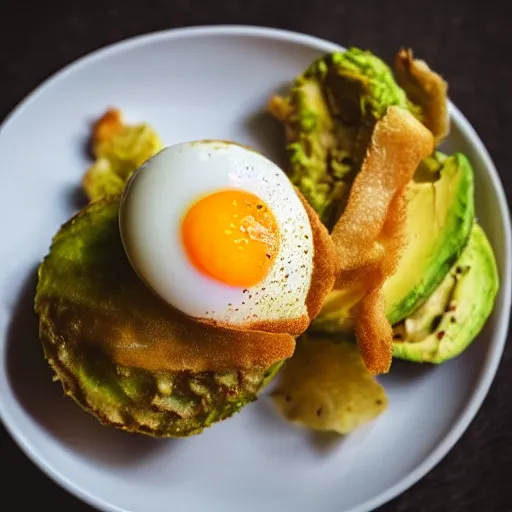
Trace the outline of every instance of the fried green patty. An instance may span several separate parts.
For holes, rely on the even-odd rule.
[[[141,320],[155,324],[164,320],[169,311],[136,276],[124,253],[118,229],[118,198],[94,202],[65,224],[54,237],[50,251],[40,267],[35,307],[40,319],[40,336],[46,357],[67,395],[102,422],[129,431],[160,437],[186,436],[199,433],[207,426],[231,416],[256,399],[257,394],[279,369],[281,363],[274,364],[271,368],[227,369],[223,372],[157,371],[119,364],[110,349],[137,326]]]

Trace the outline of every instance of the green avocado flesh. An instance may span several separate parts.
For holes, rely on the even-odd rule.
[[[411,183],[407,191],[408,207],[406,228],[408,239],[408,244],[401,258],[398,269],[385,283],[383,290],[386,302],[386,313],[391,325],[399,322],[412,313],[425,302],[433,291],[441,282],[468,242],[474,218],[474,198],[473,171],[466,157],[459,153],[449,157],[438,153],[422,164],[416,175],[417,181]],[[315,320],[312,329],[325,332],[336,332],[353,329],[351,309],[358,301],[359,296],[352,296],[345,291],[334,291],[327,298],[322,311]]]
[[[443,279],[456,259],[460,256],[469,239],[474,217],[474,194],[473,171],[469,162],[464,155],[458,153],[446,159],[437,173],[438,178],[431,181],[415,182],[408,188],[408,210],[406,227],[408,239],[408,244],[403,254],[397,272],[386,281],[383,289],[387,307],[387,316],[391,324],[401,321],[418,308],[430,295]]]
[[[289,178],[301,191],[327,227],[331,229],[344,208],[352,180],[360,167],[370,141],[373,129],[377,121],[384,116],[388,107],[392,105],[402,106],[420,117],[420,110],[408,100],[406,94],[395,82],[390,68],[380,59],[369,52],[354,48],[342,52],[332,53],[317,60],[300,76],[296,78],[286,102],[292,114],[286,119],[290,165]]]
[[[454,358],[463,352],[480,332],[492,311],[499,286],[499,278],[493,251],[485,234],[481,227],[474,223],[467,246],[444,279],[425,303],[404,321],[394,326],[394,336],[393,353],[394,357],[415,362],[424,362],[438,364]]]
[[[258,393],[272,378],[283,363],[276,363],[270,368],[235,369],[223,372],[153,371],[116,364],[102,345],[102,339],[97,343],[84,343],[79,331],[92,330],[96,321],[112,313],[129,321],[149,304],[153,311],[163,308],[135,275],[123,251],[118,228],[118,198],[93,203],[64,225],[55,236],[49,253],[39,268],[39,279],[34,306],[40,320],[40,336],[46,358],[55,372],[55,379],[60,381],[66,394],[73,398],[80,406],[105,424],[113,425],[123,430],[160,437],[177,437],[197,434],[215,422],[228,418],[256,399]],[[79,316],[86,308],[92,308],[94,315],[90,317]]]

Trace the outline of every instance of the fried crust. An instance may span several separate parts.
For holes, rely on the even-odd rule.
[[[448,84],[441,76],[430,69],[426,62],[422,60],[414,59],[412,50],[402,48],[396,57],[394,65],[397,82],[406,92],[410,100],[421,107],[423,112],[423,122],[434,135],[436,145],[449,134],[449,120],[447,96]]]
[[[297,190],[300,199],[308,215],[313,234],[314,244],[314,252],[312,277],[310,289],[306,301],[307,309],[310,323],[319,314],[326,296],[332,290],[339,272],[339,268],[336,247],[327,229],[322,223],[318,215],[309,204],[303,195]]]
[[[113,361],[120,365],[156,371],[217,371],[269,366],[293,355],[296,340],[288,333],[275,333],[210,326],[197,322],[164,303],[149,290],[136,275],[125,255],[118,229],[118,214],[119,200],[116,196],[92,203],[62,226],[55,238],[50,252],[40,267],[35,310],[50,324],[55,335],[69,343],[98,344],[109,353]],[[69,243],[70,249],[62,248]]]
[[[331,235],[337,250],[341,269],[335,287],[341,289],[362,285],[367,290],[356,311],[355,326],[359,346],[368,370],[373,374],[386,373],[390,368],[392,356],[392,330],[385,314],[385,306],[382,294],[382,287],[386,279],[395,272],[404,247],[407,242],[405,233],[406,211],[405,189],[420,162],[434,150],[432,133],[404,109],[392,106],[377,124],[373,133],[371,143],[360,171],[354,181],[346,208],[333,230]]]

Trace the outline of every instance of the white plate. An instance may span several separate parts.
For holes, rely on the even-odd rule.
[[[62,486],[90,504],[107,511],[159,512],[168,510],[193,512],[222,511],[361,512],[371,510],[405,490],[435,465],[461,436],[483,401],[496,370],[504,347],[510,301],[510,226],[505,198],[497,173],[481,141],[459,111],[452,106],[452,132],[448,145],[467,154],[475,168],[478,216],[494,246],[503,282],[495,311],[484,332],[464,355],[438,368],[395,363],[390,374],[382,379],[390,398],[390,409],[380,419],[333,446],[315,446],[305,433],[293,429],[276,416],[265,398],[248,407],[239,415],[191,439],[162,441],[135,437],[101,426],[61,394],[60,384],[52,384],[38,341],[32,306],[34,271],[58,226],[76,211],[79,180],[88,163],[83,151],[90,122],[111,105],[123,109],[130,120],[147,120],[159,131],[167,144],[194,138],[224,138],[250,144],[276,160],[281,156],[281,131],[262,111],[267,99],[322,53],[340,48],[334,44],[303,35],[267,29],[230,26],[183,29],[141,37],[109,47],[75,63],[46,82],[11,114],[0,131],[1,209],[0,241],[0,354],[3,368],[0,372],[0,412],[6,426],[28,456]]]

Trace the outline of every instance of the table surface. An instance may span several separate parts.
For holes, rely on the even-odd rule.
[[[246,24],[276,27],[307,33],[337,42],[345,46],[353,45],[370,49],[389,61],[401,45],[410,46],[449,82],[451,99],[465,114],[483,139],[500,173],[506,189],[508,201],[512,203],[512,173],[508,171],[506,157],[510,157],[512,106],[509,96],[512,90],[512,2],[488,0],[471,5],[468,1],[431,0],[427,2],[370,0],[317,0],[304,7],[289,0],[216,1],[155,0],[144,3],[136,0],[80,1],[63,2],[0,2],[0,121],[40,82],[65,65],[98,48],[138,34],[181,26],[216,24]],[[509,342],[494,382],[481,410],[464,436],[443,461],[422,480],[398,498],[381,508],[378,512],[512,512],[512,390],[512,344]],[[34,501],[50,505],[54,511],[92,512],[91,508],[72,497],[42,474],[23,454],[0,425],[0,473],[10,478],[0,484],[2,503],[17,504],[11,510],[23,511],[31,509]]]

